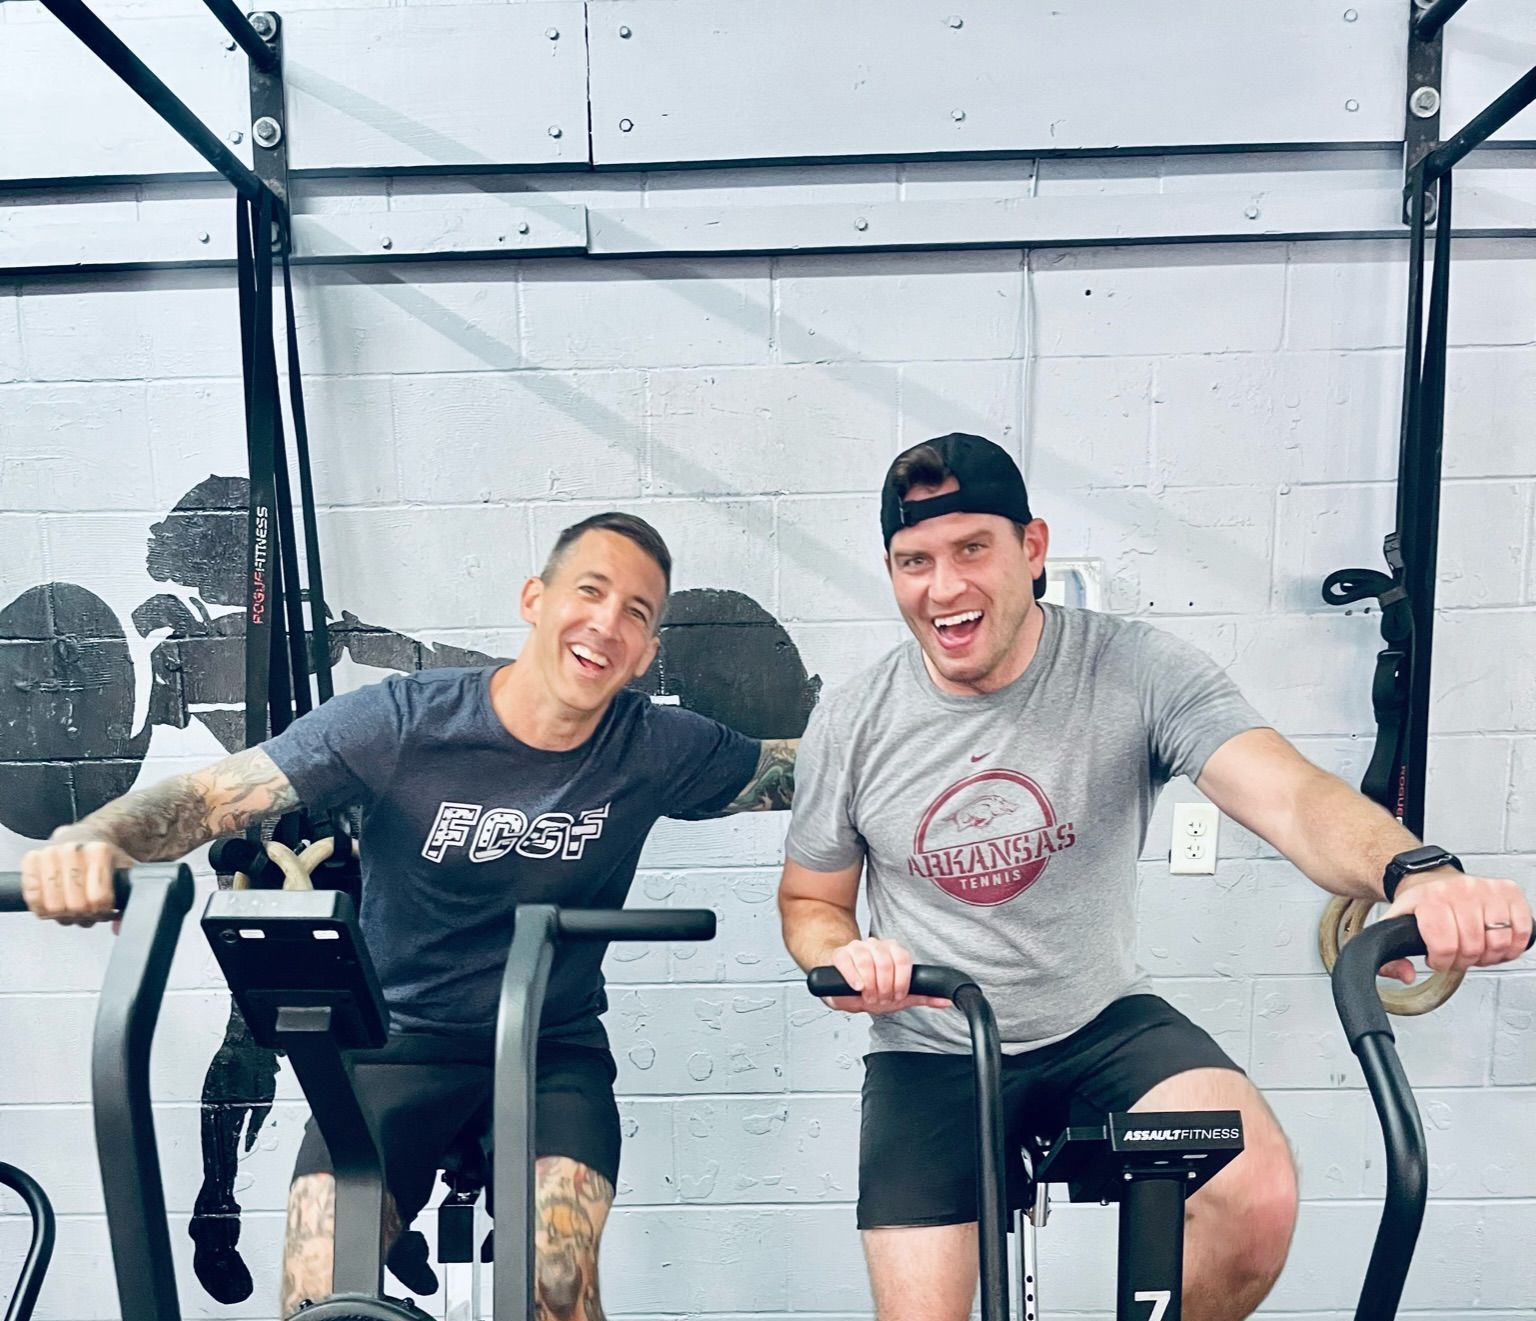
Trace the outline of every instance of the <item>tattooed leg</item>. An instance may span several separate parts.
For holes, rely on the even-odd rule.
[[[335,1220],[335,1176],[329,1173],[317,1173],[299,1177],[293,1181],[289,1191],[280,1316],[291,1317],[303,1303],[323,1299],[332,1293]],[[393,1199],[385,1192],[384,1222],[381,1227],[382,1244],[385,1254],[399,1234],[401,1227]]]
[[[320,1299],[330,1294],[332,1277],[335,1199],[335,1178],[330,1173],[305,1175],[293,1181],[289,1190],[280,1316],[290,1317],[303,1303]]]
[[[614,1198],[614,1187],[606,1178],[581,1163],[565,1157],[543,1157],[536,1162],[536,1297],[538,1321],[603,1321],[597,1274],[598,1241]]]

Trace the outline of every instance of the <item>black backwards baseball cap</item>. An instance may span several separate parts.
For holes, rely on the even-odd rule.
[[[1033,520],[1023,477],[1013,458],[1002,447],[980,436],[963,433],[949,433],[902,452],[892,464],[885,477],[881,498],[881,527],[886,550],[897,531],[922,521],[958,512],[994,514],[1024,525]],[[933,449],[960,488],[953,492],[916,500],[904,500],[898,491],[895,476],[896,466],[917,448]],[[1043,572],[1034,582],[1034,594],[1038,600],[1045,592],[1046,576]]]

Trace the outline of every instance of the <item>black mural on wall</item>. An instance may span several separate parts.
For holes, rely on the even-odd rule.
[[[88,589],[69,583],[50,583],[27,590],[0,611],[0,823],[22,836],[42,840],[57,826],[73,820],[126,791],[136,778],[151,736],[149,722],[136,732],[132,727],[135,691],[133,663],[123,627],[109,606]]]
[[[141,638],[159,634],[151,654],[151,685],[146,718],[134,731],[135,676],[125,629],[111,608],[87,588],[63,582],[33,587],[0,610],[0,825],[37,840],[130,789],[138,775],[155,725],[182,729],[196,719],[230,752],[244,744],[244,616],[242,611],[249,485],[245,478],[212,475],[188,491],[150,531],[145,562],[152,578],[184,590],[155,594],[132,611],[131,621]],[[808,675],[793,640],[774,616],[745,594],[722,589],[681,590],[672,597],[656,662],[633,686],[729,724],[753,737],[795,737],[801,733],[820,690],[820,678]],[[225,1035],[206,1073],[202,1091],[201,1132],[204,1174],[190,1225],[196,1275],[212,1298],[227,1305],[249,1298],[254,1285],[237,1247],[242,1223],[234,1187],[241,1151],[250,1152],[271,1111],[279,1065],[276,1055],[256,1045],[232,1004]],[[395,672],[499,662],[505,659],[446,644],[424,642],[342,611],[330,631],[332,657]],[[406,1282],[424,1294],[434,1287],[429,1269]]]

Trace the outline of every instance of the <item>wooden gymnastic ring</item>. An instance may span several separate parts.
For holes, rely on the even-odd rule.
[[[335,840],[333,836],[324,836],[312,842],[299,853],[298,861],[308,876],[312,876],[315,870],[333,856],[335,849]]]
[[[314,842],[298,855],[286,846],[276,841],[267,841],[265,845],[266,856],[282,871],[284,879],[281,889],[285,891],[305,891],[314,889],[310,876],[313,869],[330,856],[334,846],[329,838]],[[249,876],[236,871],[231,888],[244,891],[250,887]]]
[[[1378,988],[1379,997],[1387,1012],[1401,1016],[1414,1016],[1427,1013],[1441,1006],[1455,993],[1465,976],[1464,971],[1447,972],[1437,971],[1411,985],[1385,990]],[[1374,905],[1371,901],[1334,896],[1326,905],[1319,927],[1319,952],[1325,968],[1331,973],[1341,948],[1364,927]]]

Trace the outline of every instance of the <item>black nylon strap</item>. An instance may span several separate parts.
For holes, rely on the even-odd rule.
[[[256,203],[237,197],[237,280],[239,293],[250,500],[248,519],[245,648],[245,747],[258,746],[276,723],[278,689],[287,690],[280,625],[281,575],[276,549],[275,496],[271,456],[273,419],[269,379],[275,367],[271,344],[270,271],[271,196],[265,193]],[[261,826],[254,824],[247,831],[248,840],[260,849]]]
[[[1422,836],[1427,783],[1428,738],[1444,429],[1452,227],[1452,176],[1449,172],[1439,180],[1434,256],[1421,387],[1421,403],[1409,524],[1402,540],[1403,578],[1412,615],[1406,720],[1402,761],[1404,769],[1402,820],[1409,830]]]
[[[289,387],[304,530],[313,651],[311,667],[315,675],[319,702],[328,701],[333,694],[328,612],[324,594],[317,521],[310,460],[307,421],[303,397],[294,299],[289,256],[289,244],[284,243],[282,252]]]
[[[257,202],[237,201],[237,257],[247,428],[247,451],[251,499],[248,526],[248,592],[245,643],[246,677],[245,728],[247,747],[253,747],[291,724],[295,707],[294,678],[307,688],[307,675],[294,667],[288,640],[293,632],[284,621],[285,579],[296,582],[296,563],[289,574],[284,574],[284,559],[293,563],[291,515],[285,516],[285,479],[272,310],[272,240],[274,212],[272,195],[265,192]],[[294,847],[308,831],[302,813],[290,813],[277,821],[272,837]],[[260,844],[261,828],[254,825],[247,833],[252,842]]]
[[[1449,176],[1442,181],[1436,240],[1435,284],[1431,299],[1429,345],[1426,351],[1422,297],[1427,212],[1421,178],[1412,199],[1409,269],[1411,277],[1394,531],[1384,539],[1383,552],[1389,572],[1351,568],[1330,574],[1322,586],[1322,600],[1333,606],[1349,605],[1374,598],[1380,607],[1380,634],[1385,645],[1378,655],[1372,681],[1372,704],[1377,730],[1373,755],[1360,789],[1418,833],[1422,828],[1428,689],[1433,603],[1433,568],[1437,538],[1445,360],[1445,295],[1449,256]]]
[[[309,674],[314,673],[321,702],[332,696],[329,639],[321,577],[307,422],[303,400],[288,242],[281,242],[287,339],[287,359],[311,600],[312,633],[305,625],[292,495],[283,427],[273,319],[273,223],[286,226],[286,217],[276,214],[272,195],[265,192],[257,202],[237,201],[237,266],[250,490],[246,648],[246,746],[252,748],[312,708]],[[327,869],[331,883],[355,891],[355,855],[344,819],[336,815],[314,830],[306,813],[294,812],[279,819],[272,836],[296,848],[303,840],[333,834],[337,846]],[[251,842],[260,844],[259,827],[252,827]]]
[[[273,427],[273,455],[280,569],[285,588],[282,598],[285,614],[286,652],[282,663],[292,680],[291,694],[285,702],[281,726],[274,711],[273,733],[280,732],[295,716],[305,714],[312,707],[304,620],[290,482],[274,350],[272,378],[270,384]]]
[[[1400,818],[1404,785],[1402,773],[1407,704],[1406,661],[1407,652],[1387,647],[1378,653],[1372,684],[1373,713],[1378,727],[1373,756],[1362,779],[1361,792]]]
[[[329,626],[324,593],[306,411],[304,403],[290,255],[291,241],[281,245],[289,395],[304,535],[309,607],[309,632],[305,634],[301,595],[296,586],[288,595],[295,673],[303,676],[295,690],[300,714],[311,709],[308,676],[313,672],[319,703],[334,696]],[[318,886],[347,890],[356,901],[360,896],[358,864],[347,824],[340,812],[331,812],[327,820],[312,822],[306,817],[306,834],[315,839],[327,835],[334,839],[334,852],[315,879]],[[279,494],[286,512],[292,509],[286,454],[280,453]],[[287,523],[287,545],[297,545],[290,511]],[[289,568],[290,582],[298,583],[296,555]],[[302,645],[307,635],[309,647]]]
[[[237,198],[237,273],[240,295],[242,354],[246,408],[246,432],[250,490],[247,561],[247,602],[245,638],[245,746],[254,748],[266,738],[271,670],[274,571],[273,536],[274,481],[272,476],[270,394],[262,385],[264,358],[271,358],[270,305],[263,325],[258,275],[262,245],[269,247],[271,200],[265,193],[258,204]]]
[[[262,196],[253,246],[254,267],[252,336],[254,345],[251,402],[249,457],[253,486],[259,469],[268,497],[270,548],[268,564],[271,585],[270,638],[267,709],[270,735],[280,733],[291,723],[294,709],[294,679],[287,642],[288,628],[285,620],[286,584],[293,576],[285,572],[293,552],[284,543],[291,540],[291,517],[285,505],[286,475],[283,470],[281,424],[272,313],[272,265],[273,201],[269,193]]]

